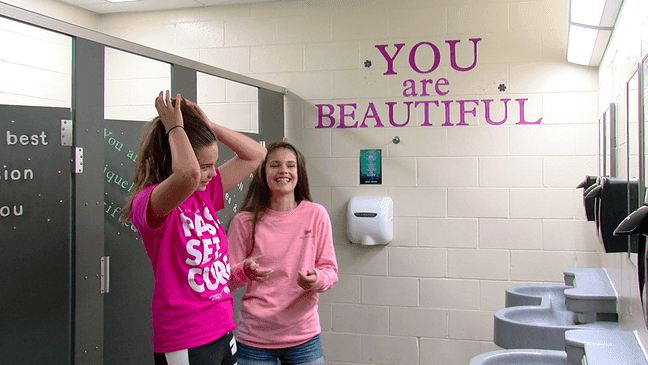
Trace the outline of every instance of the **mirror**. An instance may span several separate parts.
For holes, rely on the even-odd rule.
[[[613,131],[615,122],[613,115],[615,114],[615,105],[611,102],[609,106],[603,113],[599,120],[598,127],[598,133],[599,139],[598,148],[598,154],[597,158],[598,162],[598,176],[612,176],[612,170],[614,155],[612,147],[614,139]]]
[[[610,176],[618,178],[625,179],[628,177],[628,137],[627,133],[628,129],[627,108],[627,88],[625,95],[620,99],[619,99],[617,111],[617,121],[619,121],[610,127],[612,127],[613,137],[611,143],[611,148],[614,154]]]
[[[641,78],[641,99],[640,97],[641,106],[639,109],[639,120],[643,121],[640,125],[640,158],[641,156],[640,162],[642,167],[640,181],[640,194],[641,204],[645,202],[645,198],[648,173],[648,165],[645,154],[648,150],[648,141],[646,138],[646,130],[648,130],[648,61],[648,54],[643,60],[640,66],[641,72],[640,74]]]
[[[638,108],[639,112],[640,139],[639,142],[640,163],[641,171],[639,183],[640,190],[639,197],[642,201],[640,205],[645,202],[646,188],[646,179],[648,175],[648,168],[645,155],[648,150],[647,146],[648,142],[646,139],[646,123],[648,123],[648,55],[644,57],[639,67],[640,82],[640,97],[638,101],[640,104]],[[646,281],[648,281],[648,274],[646,271],[646,257],[645,236],[644,238],[643,255],[641,265],[642,270],[638,273],[640,281],[644,283],[640,288],[640,293],[642,301],[644,319],[648,324],[648,305],[646,295]]]
[[[625,170],[625,177],[628,181],[627,215],[635,211],[639,206],[643,199],[639,199],[638,188],[638,184],[641,168],[641,164],[639,156],[639,140],[640,133],[639,112],[639,73],[636,67],[626,83],[625,102],[625,122],[626,129],[625,133],[626,141],[624,150],[626,163]],[[645,272],[642,260],[643,255],[635,243],[633,248],[631,244],[632,237],[628,236],[628,254],[640,273]],[[640,286],[643,286],[643,280],[639,280]]]
[[[639,179],[641,162],[639,160],[639,137],[640,133],[639,112],[639,102],[640,98],[639,93],[639,73],[635,70],[626,85],[626,94],[627,148],[627,177],[630,181]],[[643,195],[640,200],[629,202],[629,213],[635,210],[641,202],[643,204]]]

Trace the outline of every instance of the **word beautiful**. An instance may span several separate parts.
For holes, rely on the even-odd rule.
[[[477,118],[477,108],[482,107],[482,114],[486,122],[491,125],[502,125],[508,121],[509,107],[513,108],[517,102],[519,119],[514,123],[520,125],[540,124],[543,118],[533,121],[527,121],[525,115],[525,103],[529,98],[517,98],[509,105],[511,98],[503,98],[498,101],[503,104],[503,116],[496,119],[491,115],[494,99],[438,100],[424,100],[397,102],[385,102],[387,109],[387,117],[381,116],[373,102],[368,103],[361,120],[356,120],[357,103],[325,104],[316,104],[318,111],[318,122],[316,128],[332,128],[337,124],[337,128],[367,128],[371,122],[374,128],[386,126],[383,120],[387,119],[390,125],[396,127],[404,127],[409,124],[413,108],[422,109],[424,118],[421,126],[432,126],[431,113],[431,108],[441,108],[444,115],[442,126],[468,125],[467,115]],[[419,74],[428,74],[433,72],[439,67],[441,59],[441,51],[435,44],[428,42],[420,42],[410,49],[408,57],[408,64],[413,71]],[[425,78],[418,81],[410,79],[404,81],[402,94],[404,98],[427,97],[432,95],[445,96],[450,93],[450,82],[447,78],[429,79]],[[477,64],[477,47],[482,38],[472,38],[473,52],[473,58],[470,66],[462,67],[457,60],[456,50],[459,40],[449,40],[445,42],[449,48],[449,64],[454,71],[461,72],[467,72],[475,68]],[[394,62],[401,53],[406,44],[394,44],[395,50],[390,53],[387,45],[375,45],[387,64],[387,68],[383,75],[391,76],[398,74],[394,69]],[[431,52],[433,57],[431,65],[419,65],[419,52]],[[396,105],[400,111],[404,111],[404,117],[396,119]],[[450,120],[453,113],[459,116],[457,121]]]

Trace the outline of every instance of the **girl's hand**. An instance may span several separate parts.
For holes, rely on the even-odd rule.
[[[308,270],[304,272],[306,273],[298,272],[299,276],[298,275],[297,283],[302,289],[306,290],[306,291],[311,289],[315,286],[317,278],[316,272],[315,271],[311,269],[312,270]]]
[[[206,122],[211,122],[204,112],[197,104],[187,100],[185,103],[186,106],[195,110],[198,115]]]
[[[244,273],[250,280],[255,281],[262,282],[266,281],[269,275],[274,271],[270,269],[264,270],[260,270],[258,263],[255,262],[263,256],[255,256],[257,257],[252,257],[245,259],[243,267]]]
[[[183,126],[183,120],[181,112],[182,97],[178,93],[175,99],[175,107],[172,103],[173,99],[170,96],[169,90],[167,90],[165,98],[162,90],[155,101],[155,107],[167,133],[173,128],[177,126]]]

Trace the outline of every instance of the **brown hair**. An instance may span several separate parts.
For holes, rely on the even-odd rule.
[[[126,199],[126,203],[121,212],[119,221],[123,223],[129,223],[133,198],[148,185],[161,183],[172,174],[172,157],[168,137],[164,126],[158,115],[143,127],[142,133],[139,144],[139,151],[135,167],[134,186]],[[217,137],[203,118],[192,108],[188,107],[183,99],[181,110],[184,124],[183,126],[194,152],[217,141]],[[176,101],[171,102],[175,105]]]
[[[267,182],[265,169],[268,161],[273,153],[282,148],[288,149],[294,153],[297,159],[297,184],[294,191],[295,201],[298,203],[304,200],[308,201],[312,201],[310,192],[305,160],[304,156],[290,143],[280,141],[276,141],[270,143],[267,147],[267,152],[266,157],[263,162],[255,171],[248,189],[241,205],[240,212],[248,212],[252,214],[252,231],[251,235],[252,243],[252,247],[254,247],[255,241],[256,225],[262,219],[265,212],[271,205],[271,192]]]

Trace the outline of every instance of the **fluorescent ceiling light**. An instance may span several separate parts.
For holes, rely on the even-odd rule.
[[[133,2],[137,2],[141,0],[105,0],[108,2],[112,3],[116,3]]]
[[[571,0],[570,9],[570,21],[567,56],[567,61],[570,62],[590,66],[598,66],[607,47],[618,14],[624,0]]]
[[[589,65],[590,63],[595,44],[597,38],[598,30],[594,28],[590,28],[572,24],[570,24],[567,57],[568,62],[584,65]]]
[[[606,0],[571,0],[571,4],[570,19],[572,23],[582,24],[592,26],[600,26]]]

